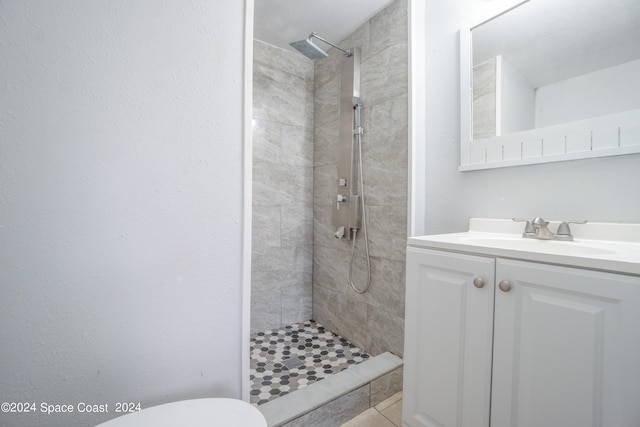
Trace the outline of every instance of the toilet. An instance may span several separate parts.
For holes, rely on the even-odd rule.
[[[95,427],[174,427],[178,426],[199,427],[267,427],[266,420],[257,408],[244,401],[226,398],[204,398],[169,403],[151,407],[116,418],[101,424]]]

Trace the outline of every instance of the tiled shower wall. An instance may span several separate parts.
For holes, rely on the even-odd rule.
[[[408,137],[408,65],[407,0],[397,0],[338,44],[344,47],[358,46],[361,50],[361,100],[363,104],[363,147],[365,199],[372,265],[372,277],[370,291],[360,296],[352,291],[348,283],[350,241],[335,239],[331,216],[336,194],[339,80],[341,54],[332,48],[328,59],[315,61],[314,237],[313,318],[332,331],[346,338],[370,354],[375,355],[388,350],[400,356],[403,355],[405,251],[407,227]],[[354,282],[360,287],[364,286],[366,265],[362,241],[359,236],[355,262]]]
[[[311,319],[312,300],[313,200],[313,157],[314,77],[313,62],[296,53],[283,50],[255,40],[254,48],[253,105],[253,197],[251,329],[252,333]]]

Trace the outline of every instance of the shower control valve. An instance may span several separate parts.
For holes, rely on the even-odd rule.
[[[346,178],[340,178],[338,184],[341,187],[347,187],[348,183],[348,182]]]
[[[336,198],[337,202],[337,209],[339,210],[341,201],[342,202],[345,203],[347,202],[347,196],[340,194],[338,194]]]

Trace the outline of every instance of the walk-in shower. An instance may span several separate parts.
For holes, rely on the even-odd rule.
[[[342,61],[340,84],[339,154],[338,156],[336,196],[332,219],[335,230],[334,236],[340,239],[345,238],[351,241],[351,251],[348,283],[354,291],[360,294],[364,293],[369,289],[371,280],[371,268],[364,197],[363,163],[362,156],[362,137],[363,133],[362,118],[362,103],[360,97],[360,49],[355,47],[349,50],[344,49],[312,32],[307,39],[289,44],[312,60],[325,58],[329,55],[313,42],[313,37],[343,52],[345,56]],[[367,270],[367,279],[365,285],[360,288],[353,283],[353,264],[355,253],[357,232],[362,229],[366,256]]]
[[[253,178],[252,225],[250,398],[271,425],[339,425],[402,389],[402,359],[404,317],[404,253],[401,249],[406,241],[406,161],[400,160],[406,152],[406,33],[406,2],[396,1],[386,11],[343,38],[312,26],[283,42],[281,37],[295,27],[294,23],[281,27],[283,15],[268,19],[267,26],[280,38],[254,40],[253,97]],[[367,280],[364,234],[366,222],[371,258],[370,287],[362,296],[353,291],[348,280],[364,291]],[[348,87],[341,95],[341,82]],[[366,221],[361,211],[366,204]],[[366,191],[366,203],[361,202]]]

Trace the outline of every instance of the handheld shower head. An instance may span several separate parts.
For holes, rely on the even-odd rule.
[[[306,39],[290,43],[290,45],[303,54],[312,60],[319,59],[327,58],[328,54],[315,44],[312,39],[315,38],[343,52],[345,55],[350,56],[352,55],[352,51],[344,49],[326,40],[319,36],[314,31]]]

